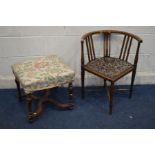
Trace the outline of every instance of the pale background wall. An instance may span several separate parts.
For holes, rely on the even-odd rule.
[[[14,63],[17,62],[34,57],[42,56],[43,55],[56,54],[64,59],[64,61],[74,69],[76,73],[76,79],[73,85],[80,86],[80,39],[83,34],[90,31],[101,29],[114,29],[127,31],[139,35],[144,41],[141,47],[140,51],[140,55],[137,75],[135,83],[138,84],[155,84],[155,27],[108,27],[98,27],[82,26],[68,27],[70,26],[62,27],[64,26],[59,27],[55,26],[47,27],[11,27],[0,26],[0,88],[11,88],[15,87],[13,74],[12,74],[10,66]],[[102,83],[102,80],[94,76],[87,74],[86,78],[86,85],[98,85]],[[119,84],[129,84],[130,80],[129,79],[130,75],[124,78],[123,80],[119,81]]]

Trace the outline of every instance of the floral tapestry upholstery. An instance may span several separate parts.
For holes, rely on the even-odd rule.
[[[61,59],[54,55],[49,55],[51,56],[40,57],[42,58],[36,58],[19,63],[14,64],[12,67],[13,72],[16,78],[18,79],[22,86],[26,94],[31,93],[35,91],[40,90],[56,87],[73,81],[75,75],[74,71],[61,60]]]
[[[86,64],[85,67],[89,72],[89,70],[95,72],[99,73],[100,75],[100,76],[104,77],[113,81],[117,80],[122,73],[126,73],[130,72],[133,68],[133,65],[131,63],[121,60],[117,58],[109,57],[101,57],[103,58],[98,58]]]

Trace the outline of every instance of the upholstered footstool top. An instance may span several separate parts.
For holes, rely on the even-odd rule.
[[[47,89],[60,86],[62,85],[73,81],[75,74],[73,70],[67,65],[58,57],[55,55],[49,55],[51,56],[46,56],[39,58],[35,58],[18,63],[14,64],[12,67],[13,72],[15,76],[19,81],[23,88],[26,94],[32,93],[32,92],[40,90]]]

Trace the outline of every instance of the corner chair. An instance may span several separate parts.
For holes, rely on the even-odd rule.
[[[116,82],[126,75],[130,73],[132,73],[131,80],[131,84],[129,92],[129,96],[131,99],[132,95],[133,87],[136,73],[138,60],[139,56],[139,51],[141,43],[142,43],[142,39],[136,35],[126,32],[115,30],[97,30],[99,31],[95,31],[84,34],[81,39],[81,93],[83,99],[85,97],[85,93],[84,89],[85,85],[85,71],[86,71],[99,77],[103,79],[104,81],[104,86],[106,87],[108,95],[109,101],[109,114],[112,114],[113,102],[113,97],[115,88],[114,87],[115,82]],[[109,81],[111,86],[107,86],[107,81]],[[99,40],[100,42],[101,48],[98,48],[99,44]],[[116,46],[113,45],[114,42]],[[136,52],[133,54],[134,50]],[[114,53],[112,52],[115,51]]]

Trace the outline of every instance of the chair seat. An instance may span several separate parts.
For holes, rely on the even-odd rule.
[[[98,58],[90,62],[85,65],[85,69],[90,72],[93,72],[94,74],[98,74],[98,75],[111,81],[115,81],[121,77],[121,76],[126,74],[130,72],[132,69],[133,71],[133,65],[128,62],[121,60],[117,58],[109,57],[101,57],[103,58]]]
[[[74,71],[59,58],[57,56],[53,55],[49,56],[47,56],[39,58],[35,58],[30,60],[27,60],[23,62],[14,64],[12,67],[13,72],[16,78],[18,79],[22,86],[26,94],[31,93],[35,91],[52,88],[55,87],[60,86],[64,84],[72,82],[75,75]]]

